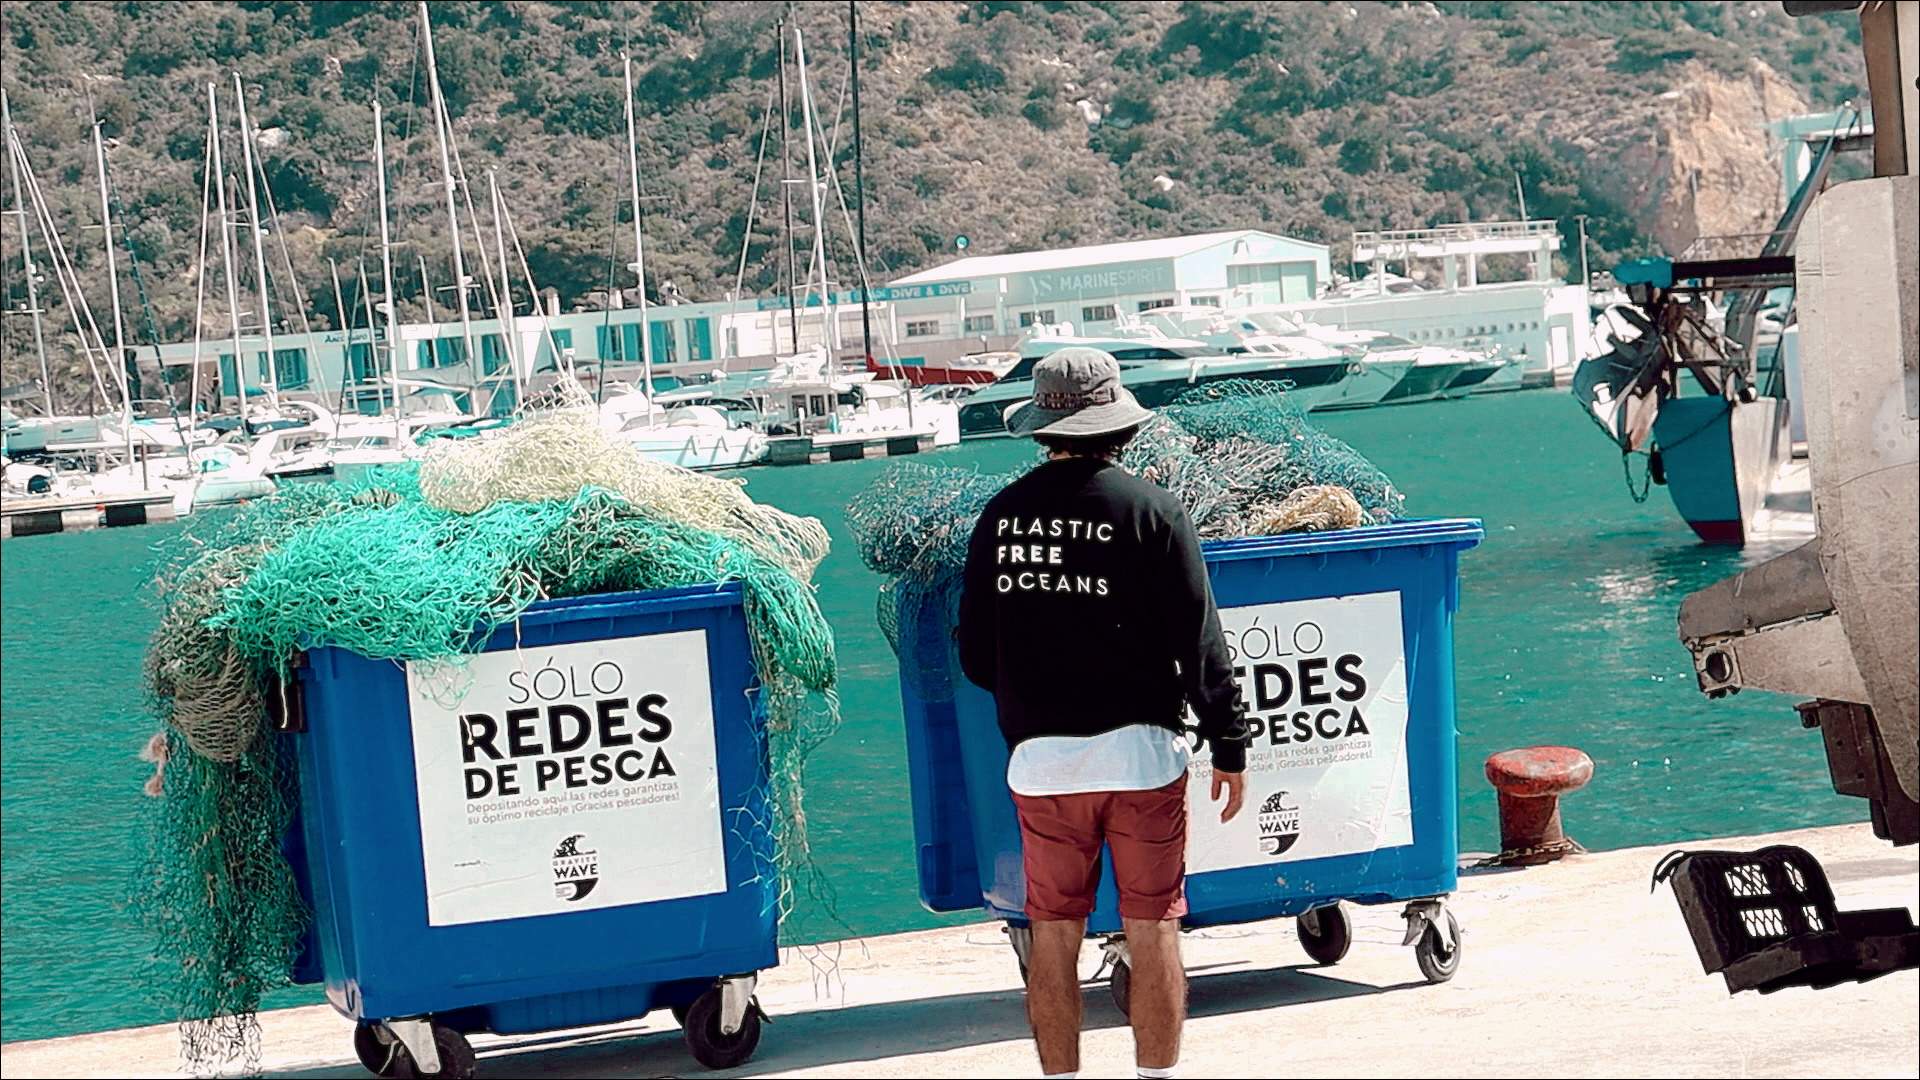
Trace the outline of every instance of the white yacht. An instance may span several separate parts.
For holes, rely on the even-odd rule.
[[[402,464],[418,456],[415,443],[400,439],[389,424],[383,430],[347,429],[337,433],[314,427],[278,429],[257,435],[245,459],[276,484],[355,479],[376,468]]]
[[[1378,403],[1398,387],[1414,363],[1414,357],[1391,350],[1375,352],[1367,348],[1370,338],[1355,332],[1333,330],[1301,322],[1280,311],[1262,307],[1223,309],[1207,305],[1183,305],[1147,311],[1139,317],[1148,323],[1206,343],[1211,350],[1235,356],[1305,359],[1338,355],[1347,358],[1347,376],[1314,392],[1311,404],[1314,409],[1355,408]]]
[[[1360,370],[1355,356],[1344,350],[1302,338],[1292,343],[1270,342],[1266,351],[1229,353],[1225,348],[1196,338],[1170,336],[1154,325],[1131,319],[1106,336],[1080,336],[1056,333],[1049,327],[1021,342],[1021,360],[994,383],[967,397],[960,405],[960,430],[965,438],[1005,435],[1005,415],[1010,408],[1032,396],[1032,371],[1040,359],[1067,346],[1089,346],[1108,352],[1120,362],[1122,382],[1145,407],[1156,408],[1169,404],[1196,385],[1233,380],[1285,383],[1292,398],[1307,410],[1336,399],[1347,381]]]
[[[45,450],[52,445],[97,441],[100,437],[100,418],[95,416],[65,415],[39,416],[21,416],[8,409],[4,413],[4,439],[7,452],[11,454],[30,453]]]
[[[238,418],[195,424],[170,440],[142,441],[152,427],[171,435],[171,421],[137,422],[135,462],[102,463],[95,471],[105,484],[164,487],[174,493],[177,514],[237,503],[270,494],[279,484],[351,479],[377,467],[404,463],[418,456],[417,433],[461,415],[420,412],[398,421],[390,415],[337,414],[316,402],[283,398],[276,409],[250,409],[246,431],[240,430]],[[98,446],[109,449],[118,444],[103,442]],[[115,422],[108,420],[102,431],[110,430]]]
[[[740,467],[759,463],[766,456],[766,438],[760,432],[711,405],[689,402],[670,408],[661,403],[669,396],[657,393],[653,399],[635,388],[609,395],[599,406],[602,429],[633,447],[649,459],[697,470]]]
[[[869,446],[925,449],[956,445],[961,437],[960,409],[954,402],[896,383],[879,381],[871,371],[833,371],[826,351],[818,349],[781,358],[772,368],[724,375],[704,384],[656,394],[655,400],[672,411],[701,404],[751,420],[769,439],[768,457],[777,464],[819,455],[827,460],[865,456]]]
[[[1302,340],[1354,351],[1362,367],[1339,391],[1316,405],[1322,409],[1416,402],[1498,389],[1518,389],[1522,367],[1493,352],[1421,343],[1384,330],[1326,326],[1278,305],[1259,305],[1214,311],[1210,329],[1223,343],[1238,338],[1248,352],[1262,352],[1270,342],[1285,344]],[[1188,320],[1204,318],[1209,308],[1186,308]]]
[[[261,465],[253,461],[245,444],[224,440],[211,445],[195,447],[183,453],[141,457],[134,462],[102,460],[90,473],[95,490],[107,491],[167,490],[173,494],[176,515],[219,506],[231,505],[273,493],[276,484]]]

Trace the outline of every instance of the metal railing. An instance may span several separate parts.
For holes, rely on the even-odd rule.
[[[1696,237],[1681,253],[1678,261],[1698,261],[1718,259],[1749,258],[1762,254],[1770,244],[1791,235],[1782,230],[1765,231]]]
[[[1410,244],[1427,244],[1483,240],[1510,240],[1541,239],[1558,236],[1558,223],[1551,219],[1455,223],[1423,229],[1356,231],[1351,235],[1354,248],[1395,246]]]

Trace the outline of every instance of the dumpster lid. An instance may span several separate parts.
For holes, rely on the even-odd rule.
[[[744,587],[738,579],[722,582],[706,583],[657,589],[598,593],[535,601],[504,626],[516,621],[529,624],[550,621],[551,613],[564,612],[570,618],[578,618],[589,613],[593,616],[611,616],[715,606],[738,602],[744,595]]]
[[[1203,542],[1204,555],[1211,561],[1315,554],[1396,547],[1447,544],[1463,550],[1477,545],[1484,537],[1484,528],[1480,519],[1460,518],[1436,518],[1407,520],[1346,530],[1237,538]]]
[[[574,622],[595,617],[606,619],[741,604],[745,586],[737,580],[646,590],[634,590],[591,594],[534,601],[517,615],[494,626],[477,626],[462,653],[475,654],[511,645],[525,630],[553,624]],[[303,650],[330,648],[305,638],[300,645]]]

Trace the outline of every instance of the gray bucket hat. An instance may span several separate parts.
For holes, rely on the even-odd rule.
[[[1034,397],[1008,414],[1006,427],[1011,434],[1025,436],[1093,437],[1110,434],[1143,424],[1155,414],[1141,405],[1121,383],[1119,364],[1111,354],[1096,348],[1076,346],[1058,350],[1040,361],[1033,370]]]

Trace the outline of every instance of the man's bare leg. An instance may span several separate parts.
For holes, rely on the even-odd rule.
[[[1179,919],[1147,920],[1123,919],[1131,965],[1130,1016],[1136,1047],[1136,1063],[1140,1069],[1171,1069],[1178,1059],[1181,1031],[1187,1008],[1186,979],[1179,952]]]
[[[1082,1016],[1082,1000],[1078,977],[1078,958],[1085,931],[1085,920],[1037,920],[1032,923],[1032,942],[1027,983],[1027,1007],[1043,1074],[1054,1075],[1079,1071],[1079,1044]]]

